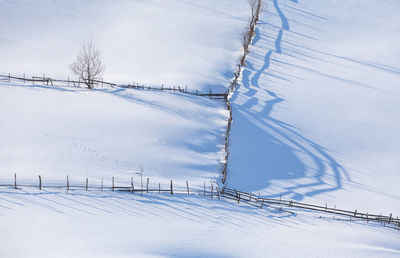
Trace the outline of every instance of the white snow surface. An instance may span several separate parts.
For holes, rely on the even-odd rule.
[[[292,1],[268,1],[268,8],[261,18],[239,89],[232,97],[233,115],[227,185],[271,197],[284,197],[323,205],[327,205],[373,213],[400,214],[400,189],[397,183],[400,179],[400,161],[397,157],[400,152],[400,44],[399,1],[321,1],[303,0],[296,3]]]
[[[171,177],[183,190],[188,179],[191,187],[201,187],[203,183],[220,179],[227,114],[223,102],[176,93],[114,88],[90,90],[72,87],[33,85],[1,81],[0,89],[0,183],[13,183],[13,173],[17,173],[19,183],[37,183],[37,176],[42,174],[44,189],[0,187],[0,257],[400,257],[400,232],[372,223],[342,220],[336,216],[295,210],[295,214],[266,207],[262,209],[199,195],[152,193],[137,194],[92,190],[66,190],[45,187],[54,184],[64,183],[68,173],[73,183],[83,185],[87,176],[91,187],[103,178],[107,187],[114,175],[118,185],[129,185],[131,175],[138,186],[139,170],[143,167],[143,178],[150,177],[150,187],[168,188]],[[239,89],[232,97],[233,116],[227,184],[231,187],[271,197],[285,197],[312,203],[375,213],[400,215],[398,182],[399,124],[400,66],[398,2],[373,0],[353,1],[267,0],[267,9],[261,18]],[[101,48],[108,68],[104,78],[154,83],[170,83],[194,85],[204,89],[226,87],[239,54],[241,33],[248,16],[246,1],[148,1],[0,1],[0,71],[16,70],[28,73],[50,72],[62,76],[82,41],[91,36]],[[132,28],[136,35],[125,33]]]
[[[224,134],[228,115],[223,102],[201,97],[195,97],[181,93],[175,93],[117,88],[89,90],[81,88],[0,83],[0,134],[2,140],[0,154],[2,162],[0,179],[4,182],[11,181],[15,172],[18,178],[32,182],[36,182],[37,175],[41,175],[48,183],[64,182],[67,174],[77,183],[83,183],[86,177],[98,185],[102,177],[109,184],[113,176],[117,180],[129,182],[132,175],[137,183],[139,174],[152,178],[171,178],[177,180],[188,180],[193,184],[203,185],[204,181],[215,180],[219,177],[224,155]]]
[[[1,0],[0,5],[0,73],[22,74],[40,76],[44,73],[47,76],[65,78],[70,74],[69,66],[74,60],[82,44],[91,40],[102,52],[102,59],[106,67],[103,80],[121,83],[130,83],[135,82],[148,85],[179,85],[194,90],[198,89],[204,91],[213,90],[223,92],[233,75],[233,70],[240,55],[241,47],[241,38],[249,16],[249,8],[246,0],[206,0],[202,1],[186,0],[144,0],[136,1],[118,0],[114,1],[98,0],[85,1],[81,0],[62,1],[42,0]]]
[[[351,222],[332,220],[332,216],[319,218],[315,214],[299,213],[293,215],[275,210],[253,208],[226,201],[210,200],[202,197],[161,194],[153,194],[140,196],[136,194],[94,191],[73,191],[66,194],[64,190],[0,190],[0,223],[2,227],[0,253],[2,257],[384,257],[398,257],[400,253],[398,231],[363,222]]]

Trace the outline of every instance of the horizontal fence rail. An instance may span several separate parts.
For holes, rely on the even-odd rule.
[[[213,93],[211,89],[206,93],[197,91],[191,91],[187,89],[187,86],[183,87],[178,86],[174,86],[164,87],[163,83],[160,87],[155,86],[151,86],[139,85],[139,83],[125,84],[120,84],[108,82],[101,80],[90,80],[90,84],[100,86],[102,87],[107,86],[114,87],[127,88],[149,90],[165,91],[172,92],[178,92],[193,95],[199,96],[208,97],[212,99],[217,99],[226,100],[228,96],[228,93]],[[10,74],[6,75],[0,75],[0,81],[8,81],[9,83],[14,80],[26,83],[31,83],[33,84],[38,83],[42,83],[49,86],[53,86],[57,83],[61,83],[66,84],[62,86],[86,87],[86,82],[81,80],[59,79],[55,79],[48,77],[44,75],[41,77],[36,76],[28,77],[25,76],[21,77],[16,76],[12,76]]]
[[[38,176],[37,184],[20,183],[15,173],[13,183],[0,184],[0,187],[17,189],[28,188],[35,188],[39,190],[48,189],[65,189],[67,193],[73,190],[83,190],[87,191],[92,190],[104,191],[123,192],[142,195],[145,193],[166,193],[171,196],[175,194],[196,195],[219,200],[223,198],[237,202],[238,204],[242,203],[260,208],[271,208],[294,214],[296,210],[301,210],[318,212],[332,214],[335,216],[347,218],[350,220],[360,220],[379,223],[383,226],[395,229],[400,230],[400,220],[397,216],[366,213],[360,212],[356,210],[345,210],[334,207],[322,206],[307,203],[297,202],[292,200],[279,198],[264,198],[248,192],[244,192],[239,190],[226,187],[220,189],[219,186],[211,181],[209,184],[204,182],[203,186],[193,186],[187,181],[181,181],[177,184],[172,180],[164,184],[159,183],[154,186],[154,181],[150,186],[150,178],[144,178],[140,175],[140,180],[135,181],[136,185],[134,183],[134,178],[130,177],[130,184],[126,183],[117,185],[114,177],[111,178],[111,184],[105,187],[103,178],[96,184],[91,183],[87,177],[80,185],[75,179],[73,185],[69,176],[66,177],[65,183],[54,183],[48,182],[44,183],[42,176]]]

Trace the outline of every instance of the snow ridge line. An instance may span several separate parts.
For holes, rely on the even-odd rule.
[[[234,201],[238,204],[242,203],[262,209],[267,208],[277,210],[293,215],[299,210],[333,214],[333,219],[336,220],[335,216],[341,217],[341,221],[348,217],[350,221],[360,220],[362,221],[378,223],[382,226],[400,230],[400,219],[390,214],[390,216],[365,213],[354,211],[339,209],[336,208],[336,204],[333,208],[327,205],[321,206],[307,203],[297,202],[292,200],[279,198],[266,198],[254,195],[254,194],[225,187],[221,188],[212,184],[207,189],[204,183],[204,188],[190,188],[187,180],[186,183],[186,190],[184,187],[178,188],[173,185],[172,179],[168,188],[161,188],[160,183],[158,188],[149,188],[149,181],[147,180],[146,188],[143,186],[135,188],[131,179],[131,186],[116,186],[113,177],[112,186],[97,186],[89,186],[87,177],[84,185],[71,185],[67,176],[67,183],[63,185],[52,184],[44,186],[39,175],[39,185],[27,184],[17,184],[16,178],[14,184],[0,184],[0,186],[9,189],[21,190],[23,188],[36,188],[40,191],[45,191],[45,189],[65,189],[67,193],[82,190],[88,191],[92,190],[99,191],[125,192],[133,195],[135,193],[140,195],[153,193],[166,194],[172,198],[174,194],[178,195],[197,196],[207,198],[220,200],[223,198]],[[13,193],[9,191],[5,193],[9,195]],[[52,194],[50,191],[46,193]]]
[[[249,46],[253,41],[255,33],[255,28],[257,23],[259,19],[259,15],[263,8],[264,3],[263,0],[258,0],[253,7],[252,5],[252,11],[254,11],[251,18],[248,29],[245,33],[243,37],[243,54],[240,59],[240,63],[237,65],[237,69],[234,73],[234,77],[227,90],[225,100],[227,109],[229,112],[228,123],[225,135],[225,153],[224,164],[221,182],[225,185],[227,173],[228,160],[229,156],[229,138],[231,126],[233,120],[232,115],[232,110],[230,102],[230,99],[237,88],[238,82],[242,72],[242,67],[246,65],[246,61],[245,60],[249,51]]]

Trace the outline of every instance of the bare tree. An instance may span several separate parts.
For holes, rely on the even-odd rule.
[[[101,61],[101,51],[95,47],[91,41],[86,44],[82,45],[79,55],[77,57],[75,62],[70,65],[70,68],[74,74],[78,76],[86,84],[89,89],[93,89],[94,85],[94,80],[99,79],[99,76],[104,72],[105,68]]]

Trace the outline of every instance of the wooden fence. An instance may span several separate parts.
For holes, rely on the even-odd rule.
[[[173,86],[165,87],[162,85],[159,87],[155,86],[151,86],[139,85],[138,83],[126,84],[119,84],[115,83],[107,82],[103,80],[91,80],[92,84],[98,87],[102,87],[107,86],[114,87],[127,88],[149,90],[165,91],[172,92],[178,92],[192,95],[208,97],[212,99],[220,99],[225,100],[229,94],[225,93],[213,93],[211,89],[207,92],[192,91],[188,90],[187,86],[183,87],[179,86]],[[0,79],[4,81],[8,81],[9,83],[13,80],[22,81],[20,82],[36,84],[37,83],[41,83],[49,86],[53,86],[57,83],[62,83],[68,87],[72,86],[77,87],[86,87],[85,82],[80,80],[62,79],[56,79],[43,75],[42,77],[34,76],[30,77],[26,77],[24,73],[22,77],[17,76],[13,76],[9,73],[8,75],[0,75]]]
[[[73,185],[69,176],[66,176],[66,181],[62,184],[47,183],[45,186],[42,176],[38,176],[37,184],[20,184],[17,179],[17,175],[14,173],[14,182],[6,184],[0,184],[0,187],[19,189],[26,187],[35,188],[39,190],[48,189],[65,189],[67,193],[72,190],[83,190],[88,191],[93,190],[102,191],[125,192],[142,195],[145,193],[167,193],[171,196],[179,194],[203,196],[206,198],[222,200],[222,198],[234,201],[239,204],[241,203],[251,205],[260,208],[272,208],[284,212],[294,213],[299,210],[318,212],[331,214],[339,218],[346,218],[350,220],[362,220],[368,222],[375,222],[387,227],[400,230],[400,219],[392,214],[388,215],[381,215],[360,212],[356,210],[345,210],[334,207],[322,206],[307,203],[297,202],[289,199],[275,198],[265,198],[250,193],[224,187],[221,190],[218,185],[212,182],[209,184],[204,183],[202,187],[190,185],[189,181],[186,181],[183,187],[182,182],[177,186],[173,180],[162,184],[158,183],[156,188],[153,183],[151,187],[149,177],[144,180],[142,176],[140,178],[140,185],[135,185],[132,176],[130,179],[130,184],[126,183],[123,185],[117,185],[114,177],[111,177],[111,186],[104,186],[104,180],[101,178],[101,184],[90,184],[88,177],[81,184],[77,184],[75,179]]]
[[[222,175],[222,183],[225,184],[227,175],[228,162],[229,154],[229,139],[231,126],[233,119],[231,105],[229,97],[237,88],[239,78],[240,78],[242,67],[246,65],[245,61],[248,53],[249,53],[249,47],[254,37],[254,33],[256,24],[259,19],[259,15],[261,11],[263,2],[262,0],[257,0],[252,8],[252,16],[249,23],[247,30],[244,34],[243,41],[243,53],[240,59],[240,61],[235,72],[234,73],[234,77],[228,88],[226,92],[227,96],[225,98],[227,110],[229,111],[228,123],[225,135],[225,154],[224,165]]]

